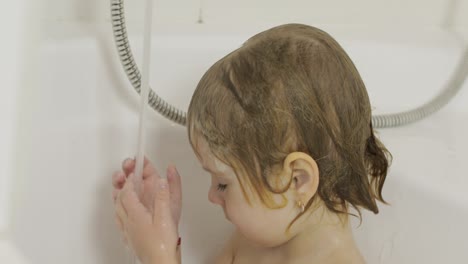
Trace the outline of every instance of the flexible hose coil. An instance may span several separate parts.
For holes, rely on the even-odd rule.
[[[466,48],[452,78],[441,92],[430,101],[416,108],[407,111],[389,114],[377,115],[372,116],[372,123],[374,128],[383,128],[400,126],[415,122],[424,118],[436,112],[448,103],[458,92],[462,87],[468,75],[468,48]],[[139,94],[141,90],[141,75],[133,57],[128,38],[126,29],[123,0],[111,0],[111,18],[113,31],[118,53],[123,67],[132,85]],[[171,105],[160,97],[150,88],[148,103],[152,108],[170,120],[184,126],[186,125],[186,112],[183,111]]]
[[[135,63],[128,39],[126,29],[123,0],[111,0],[111,18],[115,41],[120,59],[123,67],[134,89],[139,93],[141,92],[141,75],[137,65]],[[181,125],[185,126],[186,122],[186,113],[169,104],[159,96],[150,88],[148,100],[148,104],[155,110],[167,118]]]

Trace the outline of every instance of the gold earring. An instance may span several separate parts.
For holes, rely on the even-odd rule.
[[[305,205],[302,201],[298,201],[298,203],[297,203],[299,208],[301,209],[301,213],[304,213],[305,209]]]

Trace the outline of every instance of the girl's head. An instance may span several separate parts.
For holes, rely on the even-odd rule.
[[[353,63],[338,43],[328,34],[314,27],[296,24],[289,24],[270,29],[254,36],[236,50],[215,63],[203,76],[192,98],[188,113],[188,128],[190,141],[203,166],[212,173],[212,185],[209,192],[209,200],[222,206],[227,217],[246,238],[263,245],[272,246],[282,244],[301,231],[294,226],[320,207],[326,208],[330,212],[347,214],[349,207],[364,208],[378,213],[376,200],[384,201],[381,194],[389,163],[387,151],[374,135],[371,122],[371,109],[365,86]]]

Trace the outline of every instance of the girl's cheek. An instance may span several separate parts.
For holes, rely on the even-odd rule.
[[[225,201],[224,206],[225,215],[226,219],[236,226],[238,225],[238,223],[237,219],[239,215],[236,211],[228,201]]]

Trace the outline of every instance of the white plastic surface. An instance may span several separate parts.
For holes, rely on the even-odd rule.
[[[16,264],[22,264],[31,263],[26,261],[22,255],[10,241],[0,239],[0,259],[1,263]]]
[[[11,181],[13,172],[12,157],[14,155],[15,123],[17,115],[16,102],[17,93],[20,82],[20,66],[22,61],[23,41],[23,31],[24,21],[22,21],[22,16],[24,1],[20,0],[11,3],[8,9],[0,8],[0,31],[3,35],[0,45],[0,68],[2,84],[0,90],[0,235],[5,232],[8,226],[11,189]]]

